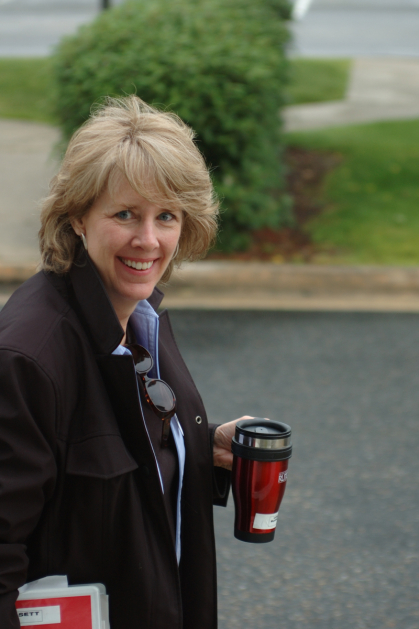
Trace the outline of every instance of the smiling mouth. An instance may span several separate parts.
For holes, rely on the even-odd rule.
[[[131,268],[133,268],[137,270],[146,270],[150,268],[153,264],[154,260],[146,262],[137,262],[132,260],[120,258],[121,261],[127,266]]]

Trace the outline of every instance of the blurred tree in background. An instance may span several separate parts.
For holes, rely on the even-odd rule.
[[[287,24],[291,7],[286,0],[136,0],[130,1],[103,13],[92,23],[81,28],[76,35],[64,39],[55,53],[54,65],[57,82],[56,112],[66,139],[88,118],[92,105],[107,95],[115,96],[135,93],[149,103],[175,112],[197,132],[197,143],[211,169],[215,186],[223,207],[219,247],[227,251],[246,247],[250,240],[249,232],[266,227],[277,228],[290,220],[291,211],[289,199],[283,192],[283,146],[279,111],[284,102],[284,88],[288,75],[285,47],[289,39]]]

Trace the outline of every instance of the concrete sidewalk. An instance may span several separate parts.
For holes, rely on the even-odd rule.
[[[23,121],[7,120],[0,120],[0,278],[6,277],[12,279],[15,272],[18,279],[27,274],[38,261],[37,233],[39,228],[39,213],[37,206],[39,199],[46,194],[49,181],[57,168],[52,156],[54,147],[60,137],[57,129],[48,125]]]
[[[286,108],[284,112],[284,127],[286,131],[300,131],[344,125],[390,120],[412,119],[419,118],[419,59],[411,58],[359,58],[353,60],[347,95],[344,101],[330,102],[294,106]]]
[[[173,308],[231,308],[400,311],[419,312],[419,268],[396,269],[376,267],[336,267],[301,265],[283,265],[258,263],[201,262],[187,265],[173,277],[170,286],[165,289],[167,296],[165,304]],[[48,125],[12,120],[0,120],[0,305],[6,301],[14,287],[32,275],[39,262],[37,239],[39,224],[38,200],[46,194],[49,180],[57,168],[53,150],[59,140],[59,130]],[[419,117],[419,59],[355,59],[347,98],[344,102],[309,105],[287,108],[284,113],[286,130],[301,130],[370,121]]]

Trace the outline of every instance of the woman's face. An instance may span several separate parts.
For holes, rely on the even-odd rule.
[[[173,256],[181,233],[182,221],[182,210],[168,211],[150,202],[133,190],[125,178],[119,184],[112,198],[107,190],[97,199],[85,216],[73,223],[73,227],[78,235],[84,232],[87,242],[88,252],[104,283],[119,319],[123,320],[132,313],[138,301],[149,297],[162,276]]]

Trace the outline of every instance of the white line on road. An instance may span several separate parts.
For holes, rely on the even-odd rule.
[[[295,20],[301,20],[305,15],[309,9],[312,2],[312,0],[295,0],[292,15]]]

